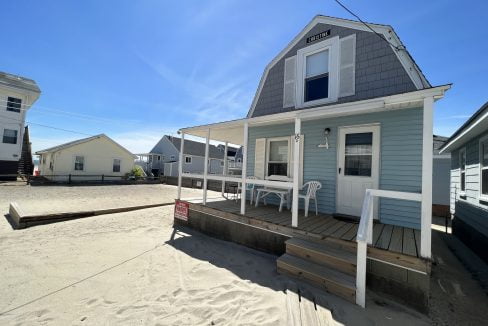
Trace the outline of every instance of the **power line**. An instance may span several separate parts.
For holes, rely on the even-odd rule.
[[[93,135],[77,131],[67,129],[51,126],[38,123],[29,121],[26,121],[27,124],[37,125],[38,126],[51,129],[67,132],[79,134],[87,136],[93,136]],[[14,121],[21,123],[23,123],[23,121],[21,120],[15,119],[8,117],[0,115],[0,118],[6,119]]]
[[[364,25],[381,39],[387,43],[396,50],[398,51],[403,50],[405,50],[405,48],[402,44],[402,47],[394,45],[389,41],[386,39],[384,35],[377,32],[368,24],[365,22],[356,14],[349,9],[343,4],[338,0],[333,0],[338,4],[345,10],[356,18],[360,22]]]

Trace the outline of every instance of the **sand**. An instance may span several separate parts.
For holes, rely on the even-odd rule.
[[[175,231],[172,227],[173,205],[124,213],[98,216],[17,230],[12,230],[5,219],[0,222],[0,325],[9,325],[213,325],[285,325],[287,321],[286,294],[283,290],[292,279],[276,274],[276,257],[212,238],[187,229]],[[348,325],[428,325],[430,321],[426,317],[368,293],[368,309],[364,310],[332,295],[319,291],[326,299],[335,319]],[[28,187],[16,194],[28,193],[29,200],[52,201],[46,193],[59,191],[67,187]],[[91,198],[86,187],[77,187],[63,192],[65,201],[74,200],[65,194],[72,190],[78,198]],[[0,187],[0,206],[6,214],[6,198],[16,198],[12,191],[9,195]],[[116,190],[118,201],[124,190]],[[157,193],[162,189],[158,184],[153,190]],[[104,196],[104,187],[100,187],[100,196]],[[62,198],[55,198],[56,202],[62,202]],[[96,202],[101,198],[97,196],[92,201]]]

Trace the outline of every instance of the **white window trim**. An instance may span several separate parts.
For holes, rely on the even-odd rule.
[[[340,44],[338,36],[331,38],[298,50],[297,53],[296,88],[296,97],[297,107],[300,108],[324,104],[338,101],[339,87],[339,67],[340,63],[339,58]],[[329,50],[329,87],[328,98],[305,102],[304,101],[304,87],[305,85],[304,81],[306,72],[306,57],[313,54],[325,50]]]
[[[122,159],[120,158],[115,157],[113,158],[112,159],[112,167],[111,172],[114,173],[121,173],[122,171]],[[114,162],[116,159],[120,161],[119,167],[120,171],[119,172],[115,172],[113,171],[114,169],[114,163],[116,162]]]
[[[484,194],[482,194],[482,171],[484,170],[488,170],[488,166],[483,167],[483,161],[482,144],[486,142],[488,142],[488,135],[481,138],[480,137],[479,144],[479,193],[479,200],[481,201],[488,202],[488,195]]]
[[[184,159],[184,163],[188,165],[191,165],[192,163],[192,156],[188,155],[185,155]],[[190,162],[187,162],[186,159],[189,158],[190,160]]]
[[[464,147],[460,149],[458,154],[459,174],[459,179],[460,187],[459,196],[466,196],[466,164],[467,160],[466,153],[466,147]],[[462,153],[464,153],[465,159],[465,164],[464,175],[465,173],[464,186],[465,190],[462,190],[462,176],[461,178],[462,172],[462,163],[461,165],[462,157]]]
[[[85,172],[86,170],[86,160],[85,155],[78,154],[74,154],[76,155],[73,155],[73,160],[72,171],[77,172]],[[83,157],[83,169],[81,170],[77,170],[75,169],[76,159],[77,156],[82,157]]]
[[[270,143],[274,141],[287,141],[288,146],[287,169],[287,178],[290,178],[291,173],[290,168],[291,158],[290,137],[274,137],[272,138],[266,138],[266,146],[265,173],[265,179],[267,179],[271,176],[268,175],[268,170],[270,151]]]

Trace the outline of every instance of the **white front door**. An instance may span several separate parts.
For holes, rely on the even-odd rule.
[[[338,161],[337,206],[337,213],[354,216],[360,216],[366,188],[367,189],[378,189],[380,138],[380,125],[370,125],[368,126],[361,126],[343,127],[339,128]],[[374,214],[376,218],[378,214]]]

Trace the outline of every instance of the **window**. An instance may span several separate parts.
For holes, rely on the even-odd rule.
[[[346,134],[345,145],[345,175],[352,176],[371,176],[372,158],[372,139],[373,135],[370,131],[366,133],[362,133]]]
[[[120,172],[121,168],[121,160],[119,159],[114,159],[113,162],[113,172]]]
[[[481,140],[480,145],[480,166],[481,172],[480,170],[481,178],[480,190],[482,198],[483,197],[488,197],[488,138],[485,138]]]
[[[74,170],[77,171],[83,171],[84,169],[84,157],[82,156],[75,156]]]
[[[224,161],[222,161],[224,160],[220,161],[220,166],[223,167],[224,165]]]
[[[306,62],[304,88],[304,101],[306,102],[328,98],[329,88],[329,50],[324,50],[305,57]]]
[[[338,36],[336,36],[298,50],[296,58],[296,107],[303,107],[322,104],[332,102],[337,100],[339,95],[339,67],[340,63],[339,56],[340,41]]]
[[[191,164],[192,162],[192,157],[190,156],[185,156],[185,163],[187,164]]]
[[[4,128],[3,139],[3,143],[10,144],[16,144],[17,142],[17,138],[18,132],[17,130],[5,129]]]
[[[46,163],[46,159],[44,155],[42,155],[42,164],[45,164]]]
[[[12,97],[8,97],[7,102],[7,111],[15,112],[20,113],[21,109],[21,99],[16,98]]]
[[[275,175],[286,176],[288,175],[288,166],[289,152],[288,154],[289,144],[288,139],[281,140],[269,140],[268,145],[268,155],[267,172],[267,176]]]
[[[466,165],[466,149],[464,148],[459,151],[459,157],[460,177],[460,184],[461,192],[464,193],[465,191],[466,179],[465,175],[466,175],[465,171]]]
[[[158,161],[162,160],[161,159],[161,156],[159,154],[157,157]]]
[[[171,155],[171,160],[174,161],[175,160],[175,156],[173,155]]]
[[[238,158],[237,161],[239,163],[241,163],[241,158]]]

